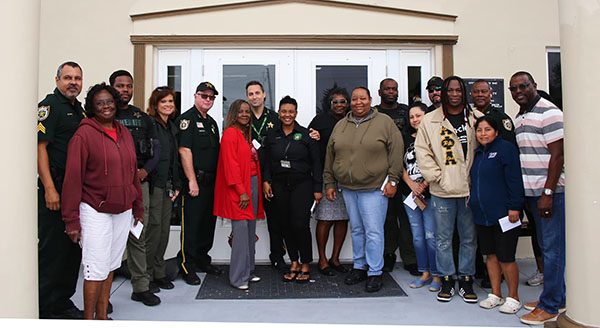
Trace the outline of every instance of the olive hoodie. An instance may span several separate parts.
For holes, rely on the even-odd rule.
[[[135,148],[131,134],[125,127],[116,121],[114,123],[117,133],[117,141],[108,135],[101,124],[94,118],[82,119],[78,129],[70,141],[67,156],[66,170],[61,198],[62,216],[65,223],[67,232],[81,230],[79,207],[81,201],[93,207],[96,211],[104,213],[117,214],[133,208],[134,217],[141,218],[143,214],[142,195],[140,183],[137,173],[137,166]]]
[[[360,123],[350,112],[335,125],[328,143],[326,157],[324,173],[325,189],[336,188],[336,181],[338,186],[352,190],[379,189],[388,175],[390,181],[399,182],[403,169],[403,155],[404,149],[402,135],[391,118],[384,114],[380,113],[373,107],[371,111]]]

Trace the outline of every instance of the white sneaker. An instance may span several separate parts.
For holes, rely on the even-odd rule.
[[[259,282],[261,279],[260,277],[255,275],[251,275],[250,280],[248,281],[255,283],[255,282]]]
[[[544,277],[543,273],[537,272],[533,277],[527,280],[526,284],[530,286],[538,286],[544,283],[543,282]]]
[[[486,309],[491,309],[497,306],[501,305],[505,303],[505,300],[499,297],[494,294],[490,293],[487,298],[479,303],[479,306]]]
[[[514,314],[518,312],[521,308],[522,307],[522,303],[510,297],[507,297],[505,302],[499,309],[500,312],[508,314]]]

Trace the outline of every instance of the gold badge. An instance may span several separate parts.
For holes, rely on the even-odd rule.
[[[141,118],[142,117],[141,113],[138,112],[134,112],[133,116],[137,118]]]
[[[267,125],[268,128],[272,129],[274,126],[275,125],[271,122],[268,122]]]
[[[180,127],[179,125],[180,130],[186,130],[189,126],[190,121],[186,119],[182,119],[180,122]]]
[[[507,119],[503,119],[502,122],[505,129],[509,131],[512,131],[513,127],[513,125],[510,119],[506,118]]]
[[[43,121],[49,116],[50,106],[42,106],[38,107],[37,115],[38,117],[38,121]]]

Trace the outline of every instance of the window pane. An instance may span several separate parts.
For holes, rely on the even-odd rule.
[[[175,94],[176,117],[180,115],[181,111],[181,66],[167,66],[167,86],[175,90],[176,96]]]
[[[270,109],[275,109],[276,103],[274,99],[275,95],[275,65],[223,65],[223,122],[225,122],[229,107],[236,99],[246,99],[246,91],[245,87],[248,82],[253,81],[257,81],[261,83],[266,93],[265,106]]]
[[[317,114],[324,110],[329,110],[330,105],[327,98],[329,91],[337,87],[344,88],[350,93],[352,89],[361,86],[368,87],[368,66],[342,66],[332,65],[330,66],[316,66],[316,107]]]
[[[548,66],[549,86],[550,90],[548,92],[554,100],[555,105],[562,109],[562,92],[561,71],[560,52],[548,52]]]
[[[407,87],[408,89],[408,99],[409,105],[417,101],[421,101],[421,66],[409,66],[408,69],[408,80],[407,78],[408,83]]]

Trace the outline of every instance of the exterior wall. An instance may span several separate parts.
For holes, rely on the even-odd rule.
[[[73,60],[82,65],[84,73],[84,91],[79,98],[82,102],[86,91],[92,84],[107,80],[112,71],[123,68],[133,72],[134,53],[130,35],[249,35],[248,42],[252,43],[252,35],[373,35],[380,36],[413,35],[458,36],[458,43],[453,46],[453,73],[463,77],[504,78],[506,88],[511,74],[519,70],[530,71],[541,89],[547,89],[546,72],[546,48],[559,46],[558,8],[557,0],[501,1],[437,0],[423,1],[399,0],[353,0],[346,3],[413,10],[409,11],[378,9],[345,5],[340,1],[330,3],[308,0],[295,2],[277,1],[270,3],[258,0],[255,6],[225,6],[161,16],[131,19],[130,15],[148,14],[158,11],[196,8],[199,2],[188,0],[161,1],[155,0],[114,0],[99,2],[64,0],[42,1],[40,27],[39,85],[38,100],[53,89],[56,66],[67,60]],[[147,96],[153,88],[154,48],[149,44],[145,49],[145,79],[143,88]],[[437,75],[443,75],[442,45],[430,44],[434,52],[433,67]],[[521,238],[518,257],[531,257],[529,238]],[[505,89],[505,107],[508,114],[514,117],[518,109]],[[250,1],[229,1],[205,0],[201,6],[217,6]],[[370,48],[370,44],[358,44],[352,47]],[[315,47],[335,47],[335,44],[320,44]],[[178,240],[178,232],[172,231],[172,240]],[[536,14],[546,19],[532,19],[532,12]],[[168,253],[173,252],[177,246],[170,244]],[[298,44],[281,44],[277,46],[294,47]]]

